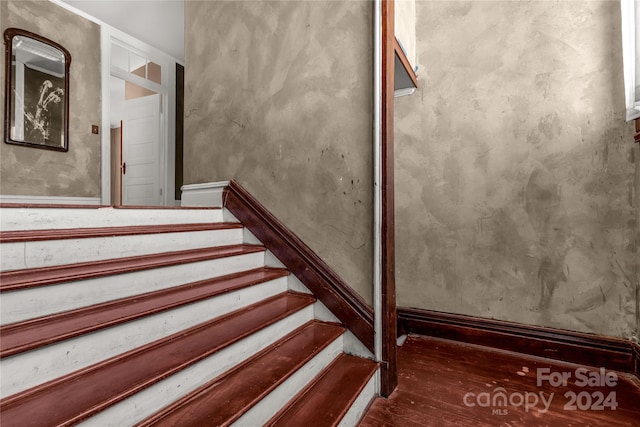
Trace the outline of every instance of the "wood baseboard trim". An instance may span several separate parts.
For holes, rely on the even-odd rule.
[[[316,254],[292,232],[241,186],[235,181],[231,181],[225,191],[223,198],[224,207],[247,227],[289,270],[373,353],[374,348],[373,309],[354,291]]]
[[[0,195],[0,203],[3,204],[30,205],[51,205],[57,207],[73,206],[92,207],[97,207],[101,206],[101,201],[99,197],[78,197],[56,196],[34,196],[12,195]]]
[[[541,357],[621,372],[635,375],[640,379],[640,346],[630,341],[618,338],[515,323],[505,321],[438,312],[429,310],[401,307],[398,307],[398,329],[400,334],[413,333],[522,353],[533,356]]]
[[[634,367],[634,373],[637,379],[640,381],[640,343],[632,343],[632,347],[634,359],[634,363],[633,369]]]

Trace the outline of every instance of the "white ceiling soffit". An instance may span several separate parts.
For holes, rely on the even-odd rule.
[[[165,52],[180,61],[184,62],[184,0],[62,0],[66,3],[140,40]]]

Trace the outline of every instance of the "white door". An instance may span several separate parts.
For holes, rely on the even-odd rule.
[[[155,94],[125,101],[122,131],[123,156],[122,181],[123,195],[123,205],[150,206],[157,206],[163,204],[160,180],[161,122],[160,123],[161,94]]]

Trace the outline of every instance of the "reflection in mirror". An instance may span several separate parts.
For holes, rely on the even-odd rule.
[[[4,32],[6,58],[5,143],[17,144],[62,151],[68,151],[68,95],[69,81],[68,74],[71,58],[67,50],[58,44],[35,34],[22,30],[11,28]]]

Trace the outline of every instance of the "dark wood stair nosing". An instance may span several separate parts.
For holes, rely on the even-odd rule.
[[[213,210],[217,211],[223,208],[219,206],[159,206],[137,205],[112,205],[110,206],[106,206],[115,209],[148,210],[205,210]]]
[[[315,298],[307,294],[288,291],[283,293],[184,330],[89,366],[15,394],[0,400],[0,410],[3,414],[5,421],[13,419],[9,411],[21,407],[26,399],[36,399],[44,395],[55,397],[61,394],[58,388],[66,386],[77,385],[86,377],[114,366],[121,370],[125,363],[135,364],[135,357],[146,357],[146,359],[157,360],[148,352],[166,350],[165,347],[181,345],[188,338],[216,327],[220,328],[232,319],[236,321],[243,316],[249,316],[252,311],[285,301],[298,301],[291,307],[286,304],[277,315],[268,317],[266,321],[259,324],[246,320],[249,324],[244,331],[210,347],[196,356],[186,360],[174,362],[171,368],[163,368],[163,373],[153,373],[143,381],[139,381],[134,385],[127,385],[115,395],[94,403],[88,403],[89,407],[74,409],[75,415],[68,415],[62,425],[75,424],[174,374],[255,333],[282,320],[315,302]],[[114,378],[114,372],[101,374]],[[29,410],[29,417],[33,416],[34,412]],[[92,390],[101,390],[92,386]],[[40,402],[37,407],[44,406]],[[91,385],[96,383],[93,379]]]
[[[154,291],[76,309],[0,326],[0,358],[7,357],[110,327],[200,301],[218,296],[224,293],[241,290],[247,287],[264,283],[289,275],[288,271],[284,269],[265,267],[249,270]],[[167,301],[161,301],[161,304],[143,310],[115,316],[108,320],[92,324],[81,320],[93,317],[95,313],[107,310],[117,310],[128,305],[137,305],[150,300],[160,300],[164,297],[174,297]],[[78,318],[78,326],[69,327],[66,331],[48,335],[41,333],[54,322]],[[7,335],[13,333],[28,334],[33,328],[37,328],[36,334],[41,336],[36,339],[23,340],[24,344],[6,347]],[[179,296],[195,288],[214,288],[210,290],[181,300]],[[216,288],[214,287],[226,282],[230,283],[224,287]],[[264,277],[250,277],[260,273],[264,273]],[[244,279],[245,280],[234,284],[233,281]]]
[[[75,228],[0,231],[0,243],[16,243],[40,241],[115,237],[141,235],[163,234],[187,232],[208,231],[239,229],[244,228],[240,223],[224,222],[211,222],[207,223],[167,224],[120,226],[114,226]]]
[[[333,368],[347,359],[363,359],[363,363],[367,363],[371,365],[366,369],[366,381],[362,381],[355,392],[354,396],[351,396],[349,403],[337,414],[332,426],[336,425],[342,420],[358,397],[363,391],[373,375],[379,367],[379,364],[370,360],[344,353],[341,353],[335,360],[313,379],[289,401],[287,405],[277,412],[265,425],[271,427],[278,424],[283,418],[287,417],[288,412],[299,404],[303,404],[308,397],[313,392],[315,387],[322,383],[326,377],[331,376]]]
[[[229,257],[265,251],[264,246],[245,244],[222,246],[151,254],[89,262],[11,271],[0,273],[0,293],[22,289],[90,279],[107,276],[134,272],[158,268]],[[28,276],[33,276],[32,280]]]
[[[216,206],[135,206],[113,205],[95,205],[73,204],[37,203],[0,203],[0,208],[7,209],[88,209],[128,209],[161,210],[220,210],[223,208]]]
[[[176,411],[187,407],[195,401],[205,399],[208,393],[226,379],[230,378],[235,375],[241,375],[248,366],[255,363],[260,363],[261,359],[278,350],[292,340],[297,338],[308,329],[318,327],[334,328],[322,344],[314,347],[302,358],[294,363],[285,374],[269,384],[267,388],[259,391],[257,395],[252,397],[250,401],[244,403],[242,409],[224,422],[225,426],[232,424],[259,402],[268,395],[329,346],[346,331],[343,325],[331,322],[324,322],[314,319],[304,324],[285,336],[239,364],[203,385],[134,426],[139,427],[147,427],[159,425]]]

